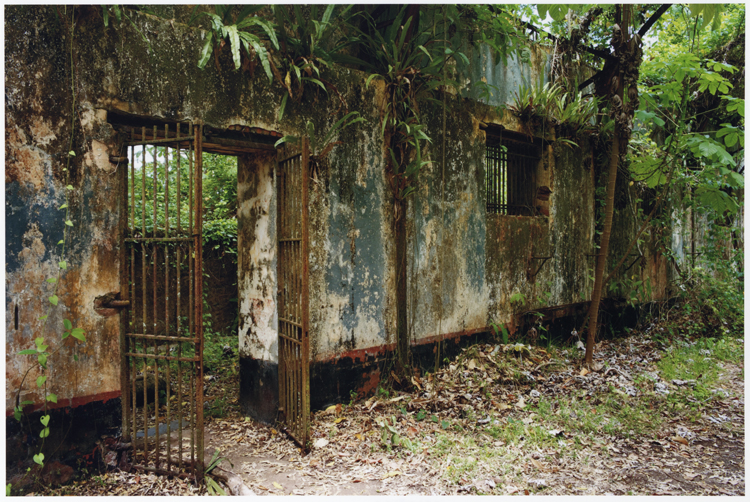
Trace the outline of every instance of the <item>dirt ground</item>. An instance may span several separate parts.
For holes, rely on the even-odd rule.
[[[706,351],[705,361],[720,372],[707,398],[698,400],[690,389],[694,383],[660,377],[656,363],[669,355],[672,348],[634,337],[599,343],[595,357],[602,370],[589,373],[580,367],[580,355],[575,347],[564,352],[526,346],[490,344],[469,348],[455,361],[433,374],[414,378],[412,392],[381,391],[375,396],[313,413],[311,429],[313,447],[307,456],[277,427],[262,425],[242,416],[235,404],[223,418],[208,419],[206,430],[206,460],[219,448],[223,468],[241,476],[245,485],[258,495],[451,495],[463,494],[636,495],[745,495],[744,390],[744,365],[721,361]],[[205,495],[206,486],[161,476],[111,471],[105,474],[39,493],[46,495]],[[693,342],[676,340],[686,346]]]

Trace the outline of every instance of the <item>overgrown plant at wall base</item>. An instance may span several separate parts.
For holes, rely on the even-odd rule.
[[[36,379],[36,386],[43,390],[43,415],[39,418],[43,427],[39,434],[41,441],[38,452],[33,455],[33,460],[40,468],[44,466],[45,456],[43,452],[45,440],[50,435],[50,417],[47,406],[47,402],[58,403],[57,395],[49,391],[48,376],[48,360],[63,348],[62,342],[56,350],[49,352],[49,347],[43,335],[46,330],[48,320],[53,308],[58,307],[60,301],[58,293],[63,271],[67,270],[67,262],[64,257],[69,234],[67,230],[75,225],[71,219],[69,203],[69,193],[75,188],[69,184],[71,161],[76,155],[72,145],[75,132],[76,108],[75,73],[73,50],[75,27],[75,7],[71,11],[70,32],[71,43],[70,50],[71,88],[72,95],[71,116],[71,132],[65,167],[63,169],[65,176],[65,202],[58,208],[66,211],[63,223],[63,238],[56,244],[61,245],[57,276],[46,279],[47,283],[52,285],[52,293],[47,299],[48,303],[45,314],[38,318],[42,322],[40,335],[34,339],[34,348],[23,350],[17,354],[22,356],[29,355],[35,356],[41,374]],[[61,342],[70,336],[80,342],[86,342],[85,331],[81,328],[76,328],[69,319],[63,319]],[[20,402],[20,395],[26,378],[31,370],[37,366],[32,365],[25,372],[15,396],[14,418],[21,422],[24,407],[34,403],[30,401]],[[6,495],[10,495],[12,490],[12,484],[6,484]],[[77,354],[72,357],[77,361]],[[31,473],[30,468],[25,475]]]

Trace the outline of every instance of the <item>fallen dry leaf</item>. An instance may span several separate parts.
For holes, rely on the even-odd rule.
[[[402,474],[402,472],[400,471],[391,471],[387,473],[380,479],[384,479],[397,476]]]
[[[671,439],[674,441],[678,442],[687,446],[689,443],[687,439],[683,437],[679,436],[675,436]]]

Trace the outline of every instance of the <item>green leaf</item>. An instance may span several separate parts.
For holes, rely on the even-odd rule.
[[[727,184],[734,188],[740,188],[744,187],[744,178],[742,174],[732,171],[728,172]]]
[[[54,295],[50,297],[49,298],[50,303],[56,306],[58,305],[59,298],[56,296],[58,295]]]
[[[58,264],[61,269],[65,269],[67,268],[67,264],[66,261],[60,261]]]
[[[285,135],[277,141],[274,145],[275,149],[276,148],[282,144],[285,143],[295,144],[299,141],[299,137],[292,135]]]
[[[371,81],[375,78],[383,78],[381,75],[377,74],[370,74],[366,80],[366,88],[368,88]]]
[[[241,65],[240,50],[240,43],[238,31],[236,25],[231,25],[225,27],[229,40],[232,55],[235,67],[235,71],[239,69]]]
[[[41,466],[42,465],[43,465],[44,458],[44,454],[42,453],[38,453],[40,454],[35,454],[33,457],[34,462]]]
[[[41,352],[38,356],[38,361],[41,366],[45,368],[46,368],[46,364],[48,356],[46,354],[42,353]]]
[[[44,427],[47,427],[49,425],[50,417],[49,415],[45,415],[41,417],[40,416],[40,421]]]
[[[75,189],[74,188],[72,185],[68,185],[67,184],[66,189],[71,190]]]
[[[57,279],[55,278],[50,278],[46,279],[46,282],[50,283],[54,283],[57,282]]]
[[[27,355],[36,354],[39,352],[35,349],[27,349],[19,352],[17,353],[20,355]]]
[[[64,244],[64,240],[61,239],[57,244],[60,245]]]
[[[41,438],[45,438],[49,436],[49,429],[47,426],[40,431],[39,437]]]
[[[561,5],[557,4],[555,5],[551,5],[549,9],[549,13],[554,21],[560,22],[564,21],[567,14],[568,8],[566,5]]]
[[[72,328],[72,324],[70,320],[66,319],[64,319],[63,322],[65,330],[71,330]]]
[[[720,214],[727,212],[731,214],[736,213],[738,207],[736,201],[730,196],[723,191],[716,187],[708,186],[703,185],[697,188],[695,193],[697,198],[700,203]]]
[[[80,341],[85,342],[85,335],[84,337],[85,330],[81,328],[75,328],[70,332],[72,336]]]
[[[37,379],[36,381],[37,385],[39,388],[43,387],[47,379],[48,378],[44,375],[40,375]]]
[[[59,208],[60,210],[65,209],[68,207],[67,203],[62,205]]]
[[[213,50],[213,32],[209,30],[199,59],[198,66],[200,69],[204,69],[208,61]]]
[[[78,359],[78,355],[76,354],[75,353],[73,357],[74,361],[76,361],[77,363]]]
[[[43,315],[38,318],[38,320],[42,321],[47,319],[48,316],[47,315]]]
[[[501,326],[501,330],[502,334],[503,344],[507,345],[509,340],[509,333],[507,329],[504,324],[502,325]]]
[[[73,225],[72,221],[70,220],[66,220],[65,223],[65,225],[72,227]]]
[[[75,152],[72,150],[68,152],[69,156],[73,157],[76,156]]]
[[[48,393],[46,400],[51,402],[56,403],[58,402],[56,394],[52,393]]]
[[[68,331],[64,331],[63,335],[62,336],[62,340],[65,340],[70,334],[70,332]]]
[[[739,135],[735,132],[733,132],[733,133],[726,136],[724,142],[725,140],[725,145],[730,148],[734,146],[737,142],[739,139]]]
[[[287,102],[288,97],[288,93],[285,92],[283,95],[279,111],[278,119],[279,123],[282,120],[285,109]]]

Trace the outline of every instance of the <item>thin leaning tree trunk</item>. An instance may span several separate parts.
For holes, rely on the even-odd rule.
[[[596,262],[595,279],[591,303],[589,311],[589,324],[585,357],[585,364],[590,368],[593,364],[593,352],[596,335],[598,331],[598,317],[603,288],[604,273],[608,254],[613,220],[615,191],[621,141],[627,146],[627,130],[623,130],[623,124],[615,116],[615,121],[608,175],[608,180],[605,208],[605,217],[604,226]],[[621,15],[616,17],[622,20],[622,28],[621,33],[623,38],[617,48],[617,53],[621,53],[629,42],[628,32],[629,22],[629,5],[618,6],[618,11]],[[624,68],[619,62],[616,73],[618,84],[614,94],[624,106]]]
[[[608,173],[608,181],[606,198],[604,227],[601,239],[600,247],[596,262],[595,280],[589,312],[589,326],[587,339],[585,361],[586,365],[591,366],[593,362],[593,349],[598,326],[598,316],[602,293],[603,279],[611,234],[614,210],[615,187],[620,153],[620,129],[619,124],[615,124],[610,163]],[[623,93],[621,85],[618,92],[621,97]]]

